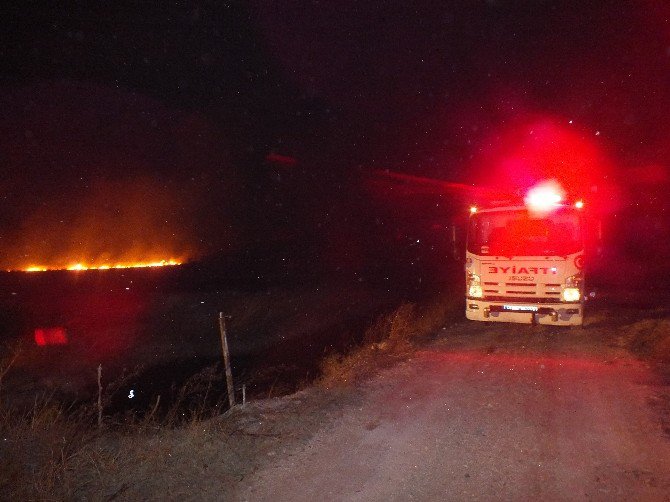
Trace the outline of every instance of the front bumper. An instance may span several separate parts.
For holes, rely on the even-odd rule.
[[[583,303],[546,303],[536,304],[523,302],[505,301],[493,301],[477,299],[466,299],[466,318],[472,320],[494,322],[505,322],[533,324],[567,325],[583,325]]]

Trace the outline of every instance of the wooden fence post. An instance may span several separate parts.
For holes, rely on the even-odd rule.
[[[224,363],[227,385],[227,389],[230,409],[232,409],[235,404],[235,397],[230,360],[229,350],[228,346],[225,321],[226,317],[221,311],[219,314],[219,324],[222,348]]]

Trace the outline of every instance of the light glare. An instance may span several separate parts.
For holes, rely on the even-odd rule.
[[[566,287],[562,293],[563,301],[568,302],[575,302],[580,300],[581,294],[580,289],[572,287]]]
[[[553,181],[549,181],[537,185],[529,189],[525,198],[525,203],[530,209],[538,211],[548,211],[553,209],[561,203],[563,199],[563,190],[557,182]]]

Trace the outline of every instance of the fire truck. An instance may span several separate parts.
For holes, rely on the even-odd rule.
[[[467,236],[465,269],[466,273],[466,316],[469,320],[562,325],[582,325],[584,316],[584,266],[586,226],[582,202],[567,203],[559,186],[554,183],[545,183],[529,189],[522,204],[512,204],[508,201],[500,201],[485,208],[471,207]]]

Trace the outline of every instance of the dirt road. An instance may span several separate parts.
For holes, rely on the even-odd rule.
[[[236,497],[241,500],[530,500],[670,500],[670,438],[663,432],[658,411],[650,404],[665,390],[646,364],[634,359],[617,345],[617,334],[608,326],[576,330],[513,325],[475,325],[464,322],[449,328],[410,360],[385,371],[359,389],[357,395],[331,415],[315,435],[264,465],[258,472],[241,480]]]

